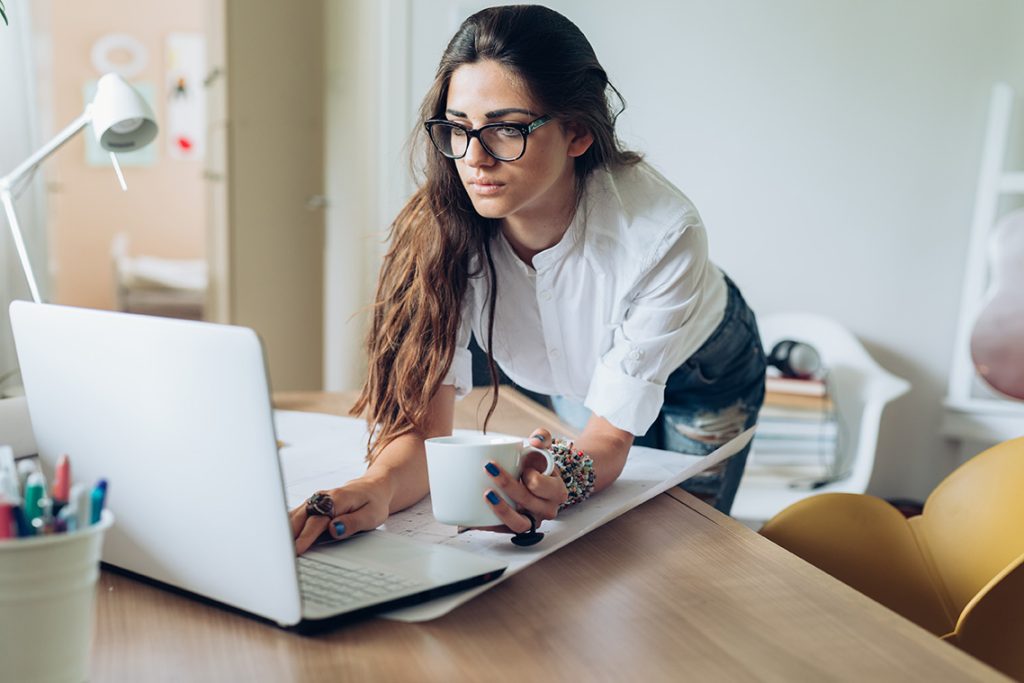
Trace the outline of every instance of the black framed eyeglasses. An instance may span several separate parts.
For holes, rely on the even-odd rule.
[[[527,124],[512,122],[499,122],[484,125],[477,129],[469,129],[456,123],[443,119],[434,119],[426,121],[424,125],[434,146],[446,157],[452,159],[461,159],[466,155],[471,139],[476,138],[487,153],[498,161],[516,161],[524,155],[528,135],[553,119],[545,114]]]

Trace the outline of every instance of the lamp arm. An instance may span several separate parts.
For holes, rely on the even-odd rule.
[[[90,123],[92,115],[92,105],[88,104],[80,116],[61,131],[51,140],[8,174],[0,179],[0,190],[8,190],[13,192],[13,187],[20,179],[52,154],[76,134]]]
[[[88,104],[80,116],[61,131],[51,140],[8,174],[0,179],[0,201],[3,205],[14,243],[34,301],[41,304],[41,298],[31,264],[26,250],[14,205],[14,187],[17,182],[90,123],[92,115],[92,105]]]
[[[22,237],[14,207],[12,192],[8,186],[0,184],[0,201],[3,205],[17,252],[34,302],[38,303],[42,302],[32,267]]]

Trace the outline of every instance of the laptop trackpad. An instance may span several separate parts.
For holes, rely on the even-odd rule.
[[[368,604],[381,603],[433,590],[488,574],[496,574],[508,566],[503,563],[462,550],[436,544],[425,544],[379,530],[354,536],[344,541],[316,546],[305,553],[299,561],[303,587],[303,612],[306,617],[322,618],[332,611],[339,613]],[[332,570],[339,570],[334,578],[327,577],[317,585],[317,599],[313,599],[310,581],[319,581],[311,572],[333,574]],[[352,586],[361,586],[369,591],[371,583],[380,584],[381,589],[373,589],[373,595],[354,596]],[[325,591],[342,593],[337,596],[324,595]]]
[[[422,543],[388,532],[378,530],[360,534],[340,542],[316,546],[307,552],[306,556],[328,564],[344,567],[354,564],[382,569],[415,580],[431,583],[443,582],[447,583],[503,569],[507,564],[462,550],[438,544]]]

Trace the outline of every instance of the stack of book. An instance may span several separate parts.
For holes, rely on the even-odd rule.
[[[748,471],[751,476],[812,482],[827,478],[834,474],[838,436],[838,427],[835,408],[825,381],[821,379],[792,379],[769,375],[766,379],[766,395],[753,441]]]

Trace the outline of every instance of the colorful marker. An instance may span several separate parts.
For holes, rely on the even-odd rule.
[[[17,473],[15,469],[4,469],[0,465],[0,500],[10,506],[10,514],[15,526],[14,533],[18,536],[26,536],[31,535],[31,529],[24,517],[21,505],[21,497],[17,482]]]
[[[73,531],[87,528],[89,526],[91,517],[91,494],[87,485],[83,483],[76,483],[71,487],[70,500],[69,504],[62,512],[70,508],[74,510],[74,518],[67,517],[67,527],[68,531]]]
[[[49,498],[44,497],[39,500],[38,506],[40,514],[36,517],[31,518],[31,523],[34,535],[47,535],[55,532],[55,518],[52,512],[52,505],[53,501]]]
[[[8,503],[15,504],[21,499],[21,494],[19,489],[16,469],[6,469],[0,464],[0,497],[4,497]]]
[[[107,481],[104,479],[100,479],[92,491],[91,496],[91,509],[90,524],[95,524],[99,522],[104,505],[107,491]]]
[[[12,509],[12,513],[14,517],[18,537],[27,537],[32,535],[32,528],[28,521],[25,517],[23,509],[20,505],[15,505]]]
[[[13,449],[9,446],[0,446],[0,474],[8,472],[16,483],[17,480],[17,467],[13,453]],[[21,497],[19,492],[16,497]]]
[[[67,454],[62,454],[59,459],[56,466],[54,480],[51,491],[51,497],[53,501],[53,510],[54,514],[58,514],[60,510],[69,500],[71,479],[70,464],[69,458]]]
[[[36,460],[16,460],[9,446],[0,446],[0,539],[76,531],[84,529],[100,520],[106,501],[108,482],[101,478],[92,489],[81,483],[72,484],[69,455],[62,455],[58,460],[52,487],[48,492],[45,477]]]
[[[38,526],[35,520],[41,518],[43,514],[43,510],[41,504],[44,500],[45,492],[45,482],[41,472],[32,472],[28,476],[25,488],[24,503],[24,511],[25,517],[30,526],[35,530]]]
[[[76,531],[78,527],[77,523],[78,519],[77,510],[77,506],[72,498],[70,502],[62,507],[56,516],[55,529],[57,533],[70,532]]]
[[[27,486],[27,481],[30,474],[40,472],[38,464],[34,459],[22,459],[17,462],[16,466],[18,477],[20,490],[24,492]]]
[[[14,506],[8,502],[1,494],[0,497],[0,539],[7,539],[17,536],[17,528],[13,510]]]

